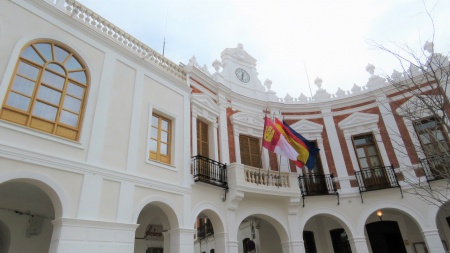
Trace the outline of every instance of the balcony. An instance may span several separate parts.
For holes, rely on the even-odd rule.
[[[432,181],[441,179],[448,178],[449,174],[450,154],[446,153],[439,155],[437,155],[423,159],[420,161],[426,177],[427,181]]]
[[[360,171],[355,171],[355,176],[357,180],[358,185],[362,200],[362,192],[394,188],[399,187],[402,195],[400,186],[394,169],[392,165],[390,166],[378,167],[371,169],[364,169]]]
[[[229,187],[241,193],[248,194],[260,195],[264,197],[275,196],[289,198],[298,198],[299,195],[299,191],[296,173],[284,172],[275,171],[267,168],[263,169],[253,167],[237,163],[233,163],[227,166],[228,178],[228,183]]]
[[[198,155],[193,157],[192,161],[193,175],[195,182],[199,181],[205,183],[221,187],[228,190],[227,167],[227,165],[208,158],[200,155]]]
[[[332,195],[336,195],[338,198],[338,205],[339,203],[339,195],[336,189],[336,185],[333,174],[311,174],[304,176],[299,176],[298,179],[299,185],[301,192],[303,200],[304,205],[304,197],[307,196]]]

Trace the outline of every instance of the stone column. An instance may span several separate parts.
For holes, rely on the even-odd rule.
[[[170,235],[170,253],[175,253],[194,252],[194,235],[196,231],[195,229],[191,229],[175,228],[177,229],[172,229],[168,231]]]
[[[171,252],[170,249],[170,233],[168,232],[162,232],[164,238],[163,251],[164,252]]]
[[[349,238],[349,241],[351,246],[352,252],[363,253],[369,253],[369,250],[367,244],[366,239],[364,235],[360,236],[354,236],[353,238]]]
[[[198,155],[197,146],[197,115],[196,113],[192,113],[192,129],[191,133],[192,143],[192,156],[194,156]]]
[[[210,141],[210,143],[213,149],[213,152],[214,153],[210,154],[214,156],[210,158],[216,161],[219,161],[219,152],[218,135],[218,130],[219,126],[218,123],[214,122],[212,124],[212,138]]]
[[[444,249],[442,242],[440,238],[439,233],[437,229],[429,229],[431,230],[426,230],[422,231],[423,236],[429,253],[439,253],[446,252]]]
[[[53,227],[53,232],[49,252],[52,253],[62,252],[66,253],[85,252],[110,252],[115,253],[132,252],[134,251],[135,233],[138,224],[132,224],[108,222],[78,219],[61,218],[52,221]],[[185,251],[189,253],[194,251]]]
[[[230,162],[229,149],[228,134],[227,115],[227,106],[228,104],[225,97],[224,96],[219,94],[219,102],[218,104],[220,109],[219,120],[219,140],[221,148],[220,151],[221,162],[224,163],[229,164]]]
[[[226,248],[227,233],[222,233],[224,232],[218,233],[215,232],[214,234],[215,242],[215,253],[226,253],[228,252]]]
[[[89,220],[95,220],[97,219],[100,206],[101,191],[103,180],[102,176],[89,173],[85,173],[84,176],[83,183],[78,211],[78,218]]]
[[[336,177],[337,176],[339,180],[341,191],[345,192],[347,190],[351,189],[350,181],[348,178],[348,173],[346,167],[339,140],[337,132],[335,123],[331,114],[331,108],[323,108],[322,111],[325,127],[327,131],[327,136],[329,140],[333,157],[333,158],[337,173]]]

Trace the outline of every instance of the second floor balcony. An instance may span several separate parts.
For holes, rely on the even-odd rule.
[[[227,167],[226,165],[216,161],[200,155],[198,155],[193,157],[192,162],[192,171],[194,179],[196,182],[198,181],[218,186],[223,188],[228,189],[228,184]]]
[[[449,178],[450,168],[450,154],[446,153],[441,154],[433,156],[423,159],[421,159],[421,165],[426,177],[427,181],[432,181],[447,178]]]

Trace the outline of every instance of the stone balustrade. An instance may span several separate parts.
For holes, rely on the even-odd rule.
[[[182,67],[179,66],[152,49],[134,37],[124,31],[85,6],[73,0],[65,0],[64,6],[66,13],[79,21],[85,25],[102,34],[113,41],[127,49],[139,57],[155,65],[174,76],[184,81],[186,80],[186,74]],[[59,5],[59,2],[55,3]]]
[[[265,170],[261,170],[251,167],[247,167],[247,165],[244,169],[245,179],[246,182],[258,185],[274,186],[279,187],[283,187],[290,188],[289,173],[281,172],[280,173],[273,171],[275,172]]]

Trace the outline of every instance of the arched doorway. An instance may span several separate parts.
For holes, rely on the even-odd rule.
[[[31,180],[22,181],[16,180],[10,181],[0,184],[0,234],[2,237],[0,244],[0,252],[47,252],[49,251],[53,230],[53,226],[51,221],[55,219],[55,211],[53,203],[47,194],[41,189],[32,183],[40,184]],[[8,251],[1,251],[6,248]]]
[[[280,236],[277,228],[273,225],[276,221],[272,218],[261,215],[252,215],[247,217],[243,220],[239,226],[238,234],[239,248],[239,253],[252,253],[256,252],[260,253],[264,253],[283,252]]]
[[[137,222],[140,226],[136,229],[135,236],[135,243],[134,252],[139,253],[157,253],[170,252],[170,238],[167,232],[171,227],[169,219],[165,211],[160,207],[164,205],[161,203],[152,203],[146,205],[141,211],[138,217]]]
[[[439,235],[443,245],[444,249],[444,250],[449,251],[450,249],[450,202],[447,202],[439,208],[436,219],[436,224],[438,229]]]
[[[306,253],[328,252],[341,253],[351,253],[351,247],[349,239],[351,237],[348,230],[342,223],[339,219],[330,215],[323,214],[319,214],[310,218],[306,223],[303,230],[303,237],[305,249]]]
[[[417,222],[406,212],[398,209],[390,208],[383,208],[373,212],[367,219],[365,223],[365,232],[367,247],[374,253],[405,252],[421,252],[419,248],[422,244],[425,245],[424,241],[425,241],[421,230]]]

